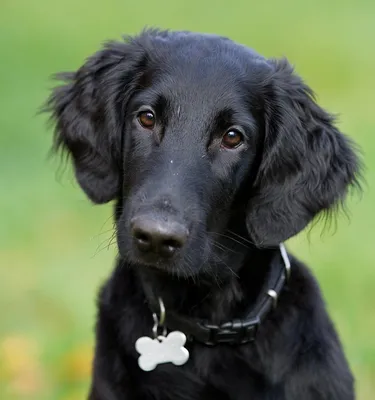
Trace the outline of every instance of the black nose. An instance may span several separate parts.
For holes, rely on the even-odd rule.
[[[164,221],[147,217],[136,217],[131,222],[131,232],[133,236],[134,242],[141,253],[153,253],[163,257],[171,257],[175,252],[183,247],[188,237],[188,232],[185,226],[177,222],[171,221]]]

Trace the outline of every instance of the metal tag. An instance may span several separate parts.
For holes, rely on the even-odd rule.
[[[135,347],[140,356],[138,360],[139,367],[144,371],[152,371],[160,364],[171,363],[177,366],[181,366],[187,362],[189,358],[189,352],[184,346],[186,342],[186,338],[185,334],[179,331],[174,331],[165,336],[158,336],[157,338],[153,339],[149,337],[141,337],[136,342]]]

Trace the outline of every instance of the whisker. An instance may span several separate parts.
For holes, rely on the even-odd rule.
[[[228,267],[228,269],[232,274],[234,276],[237,278],[239,278],[239,277],[232,268],[230,268],[228,264],[219,256],[216,254],[213,255],[218,258],[221,263],[224,264],[227,269]]]
[[[234,242],[243,246],[243,247],[250,248],[249,246],[239,240],[236,239],[229,235],[223,233],[215,232],[211,232],[211,233],[228,239],[233,241]],[[249,242],[250,244],[252,243],[250,242]]]
[[[91,240],[95,239],[103,235],[113,231],[115,228],[113,227],[103,232],[101,232],[91,237]]]
[[[220,250],[225,251],[223,252],[228,251],[235,254],[239,254],[239,253],[232,249],[231,249],[224,245],[215,241],[211,241],[212,245]]]
[[[248,239],[240,235],[233,231],[229,230],[227,230],[229,234],[231,234],[244,241],[252,245],[256,244],[255,243]]]

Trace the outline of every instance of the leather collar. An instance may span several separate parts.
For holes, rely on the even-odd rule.
[[[281,263],[277,260],[272,262],[270,271],[265,288],[269,288],[260,296],[253,307],[246,312],[243,319],[235,319],[223,323],[219,325],[212,324],[205,320],[183,316],[167,310],[165,317],[165,327],[170,331],[178,330],[182,332],[186,335],[188,340],[193,340],[209,346],[214,346],[220,344],[228,344],[237,345],[247,343],[255,340],[258,328],[261,323],[272,309],[276,307],[278,298],[289,278],[290,274],[290,262],[284,244],[279,244],[282,261]],[[158,315],[160,311],[152,310]],[[153,301],[149,304],[155,304]]]

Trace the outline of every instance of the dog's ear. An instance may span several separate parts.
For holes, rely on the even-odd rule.
[[[131,43],[111,42],[93,56],[76,72],[58,74],[57,78],[64,81],[63,85],[54,89],[47,103],[45,110],[51,113],[55,125],[54,150],[63,150],[72,158],[77,180],[89,198],[96,203],[105,203],[117,197],[119,192],[119,176],[121,168],[121,137],[122,133],[121,115],[124,111],[127,98],[134,89],[135,81],[138,75],[142,57],[140,49]]]
[[[264,85],[262,94],[265,112],[265,132],[262,157],[247,211],[246,224],[252,240],[259,246],[274,246],[298,233],[320,212],[329,210],[344,199],[349,186],[358,184],[359,163],[352,142],[335,127],[333,118],[315,103],[312,91],[294,72],[287,60],[276,61],[270,60],[273,71],[270,77]]]

